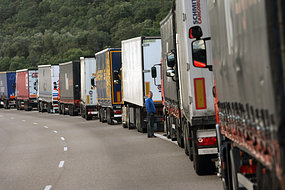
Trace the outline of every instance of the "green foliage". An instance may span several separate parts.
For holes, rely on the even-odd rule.
[[[121,41],[127,39],[138,36],[160,36],[159,23],[167,14],[172,4],[172,0],[24,0],[0,0],[0,71],[13,70],[25,68],[35,67],[42,64],[56,64],[73,60],[78,60],[80,56],[90,56],[103,49],[109,47],[120,47]]]

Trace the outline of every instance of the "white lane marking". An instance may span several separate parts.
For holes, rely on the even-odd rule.
[[[26,122],[26,120],[22,120],[22,122]]]
[[[50,185],[49,185],[45,187],[44,190],[49,190],[53,187]]]
[[[14,117],[10,117],[10,119],[14,119]]]
[[[35,122],[36,123],[32,123],[35,125],[39,124]]]
[[[47,129],[48,127],[49,126],[45,126],[43,127]]]
[[[177,141],[173,141],[170,139],[169,139],[166,137],[162,135],[155,133],[155,137],[156,136],[161,139],[168,141],[177,145]]]
[[[62,168],[64,164],[64,161],[60,161],[59,165],[57,166],[60,168]]]
[[[61,140],[64,141],[66,139],[63,137],[61,137]]]
[[[64,147],[64,151],[67,151],[68,149],[68,147]]]
[[[55,130],[52,132],[57,133],[59,132]]]

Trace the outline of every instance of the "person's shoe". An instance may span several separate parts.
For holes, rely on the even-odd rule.
[[[151,137],[147,136],[149,137],[147,138],[153,138]]]
[[[154,134],[152,137],[153,138],[157,138]]]

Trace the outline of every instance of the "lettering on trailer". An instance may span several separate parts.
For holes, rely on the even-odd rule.
[[[193,24],[202,24],[201,9],[201,7],[200,0],[192,0],[192,6],[193,20]]]

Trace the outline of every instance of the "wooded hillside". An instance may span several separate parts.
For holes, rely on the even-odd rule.
[[[41,64],[56,64],[67,61],[77,59],[81,56],[94,55],[94,53],[108,47],[120,47],[121,40],[143,35],[148,36],[155,36],[159,35],[159,22],[166,16],[170,9],[172,0],[0,0],[0,71],[13,70],[34,67]]]

